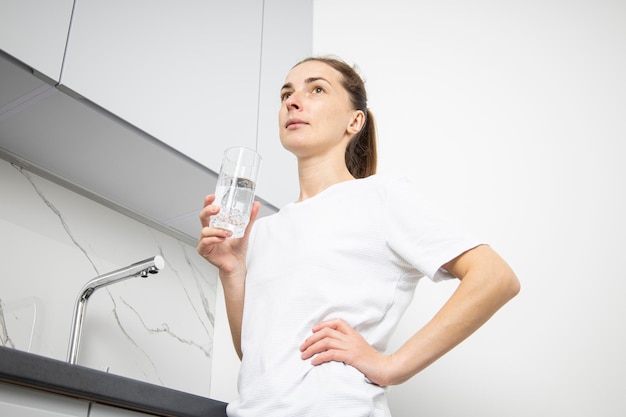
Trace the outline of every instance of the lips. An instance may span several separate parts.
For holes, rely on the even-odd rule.
[[[302,126],[307,124],[306,122],[300,119],[289,119],[285,125],[285,128],[289,130],[294,129],[296,129]]]

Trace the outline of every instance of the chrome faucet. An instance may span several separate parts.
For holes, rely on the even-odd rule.
[[[151,274],[155,274],[165,266],[164,259],[158,255],[123,268],[99,276],[86,283],[81,290],[77,298],[74,311],[73,321],[67,361],[71,364],[77,363],[80,340],[83,320],[85,315],[87,303],[88,299],[93,293],[97,289],[126,279],[139,276],[144,278]]]

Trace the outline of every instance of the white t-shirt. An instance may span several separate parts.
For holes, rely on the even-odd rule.
[[[436,281],[452,277],[440,266],[482,242],[450,228],[427,208],[407,179],[375,175],[367,178],[339,183],[302,202],[288,204],[276,214],[258,220],[253,229],[248,248],[248,264],[242,333],[243,356],[238,383],[239,398],[228,405],[227,412],[230,417],[390,417],[384,389],[369,382],[357,369],[339,362],[332,362],[313,367],[309,360],[302,360],[299,348],[318,322],[332,318],[341,318],[354,328],[376,349],[383,352],[391,335],[411,300],[418,280],[425,275]]]

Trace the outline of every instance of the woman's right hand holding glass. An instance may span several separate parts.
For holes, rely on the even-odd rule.
[[[251,215],[250,221],[242,238],[230,238],[232,232],[228,230],[209,226],[210,218],[219,212],[219,206],[213,204],[216,195],[212,194],[204,198],[204,206],[199,215],[202,226],[202,230],[197,247],[197,252],[204,258],[220,270],[220,275],[233,276],[245,270],[246,254],[249,234],[253,223],[258,213],[260,206],[260,202],[254,202]]]
[[[250,220],[243,237],[239,238],[230,238],[233,232],[220,228],[210,227],[210,219],[219,212],[219,207],[213,204],[216,195],[211,194],[204,199],[204,206],[200,213],[200,218],[202,229],[197,248],[198,253],[213,265],[219,269],[219,275],[223,288],[227,314],[234,346],[239,358],[242,358],[241,341],[241,333],[245,287],[245,281],[247,272],[246,265],[246,258],[248,242],[250,231],[260,209],[260,203],[255,201],[252,208]]]

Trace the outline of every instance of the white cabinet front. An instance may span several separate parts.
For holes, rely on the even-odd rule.
[[[116,407],[109,406],[95,403],[92,403],[91,408],[89,413],[89,417],[145,417],[152,416],[152,414],[148,414]]]
[[[61,84],[194,160],[215,171],[219,170],[223,150],[229,146],[238,145],[256,148],[257,113],[260,79],[263,2],[255,0],[218,1],[112,0],[76,0]]]
[[[0,416],[13,417],[87,417],[89,405],[87,401],[80,400],[37,390],[0,382]]]
[[[59,81],[70,23],[74,0],[1,0],[0,5],[0,49],[55,81]]]

